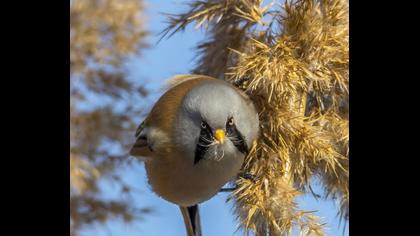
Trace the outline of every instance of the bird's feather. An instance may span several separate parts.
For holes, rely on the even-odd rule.
[[[166,81],[166,86],[170,89],[184,82],[194,79],[216,79],[208,76],[191,74],[179,74],[181,75],[176,75]]]

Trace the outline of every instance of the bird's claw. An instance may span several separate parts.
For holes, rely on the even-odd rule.
[[[239,177],[250,180],[255,183],[257,179],[258,178],[254,175],[249,173],[242,173],[238,175]],[[231,188],[222,188],[222,189],[218,191],[220,192],[230,192],[235,191],[238,187],[237,185]]]

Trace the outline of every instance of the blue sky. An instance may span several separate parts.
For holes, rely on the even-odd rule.
[[[188,73],[195,65],[195,54],[193,48],[204,36],[203,32],[192,27],[187,28],[186,32],[175,34],[172,38],[162,40],[159,44],[155,44],[160,37],[156,35],[165,27],[165,17],[158,13],[177,13],[186,8],[181,3],[186,1],[160,0],[148,1],[146,6],[147,22],[146,26],[151,33],[149,40],[151,47],[143,52],[140,58],[132,58],[127,64],[128,74],[130,79],[141,83],[146,82],[148,87],[152,92],[151,96],[141,106],[149,107],[156,101],[163,91],[161,87],[164,81],[173,75]],[[99,225],[83,231],[82,236],[89,236],[170,236],[185,235],[185,230],[179,210],[177,206],[161,199],[150,191],[142,162],[132,168],[120,171],[120,176],[128,182],[135,190],[131,199],[137,207],[153,207],[153,212],[147,215],[141,220],[131,225],[126,225],[116,219],[105,226]],[[244,231],[237,231],[237,224],[233,215],[231,203],[226,203],[227,193],[220,193],[212,199],[201,205],[200,209],[203,235],[208,236],[218,235],[223,236],[233,235],[237,236],[244,235]],[[339,228],[339,220],[336,216],[338,205],[330,201],[316,200],[311,196],[303,196],[298,201],[300,206],[306,210],[319,210],[315,214],[321,217],[327,225],[326,234],[333,236],[343,236],[343,225]],[[101,185],[106,197],[120,197],[116,186],[107,181],[103,181]],[[319,186],[315,186],[315,192],[323,193]],[[347,226],[344,235],[349,235]],[[139,123],[142,118],[138,117]]]

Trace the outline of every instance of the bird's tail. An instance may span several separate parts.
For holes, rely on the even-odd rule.
[[[188,236],[202,236],[201,229],[199,211],[198,205],[193,205],[195,206],[185,207],[180,206],[180,208],[184,221],[186,227],[187,233]]]

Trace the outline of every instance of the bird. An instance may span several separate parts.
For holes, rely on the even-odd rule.
[[[259,123],[258,114],[253,103],[244,92],[226,81],[203,75],[187,74],[189,75],[177,75],[169,80],[169,87],[153,106],[150,112],[137,129],[135,135],[136,140],[130,150],[130,154],[144,161],[148,182],[153,192],[162,198],[179,206],[184,220],[188,236],[202,236],[198,204],[208,200],[219,192],[225,184],[234,179],[238,174],[251,147],[257,138],[259,130]]]

